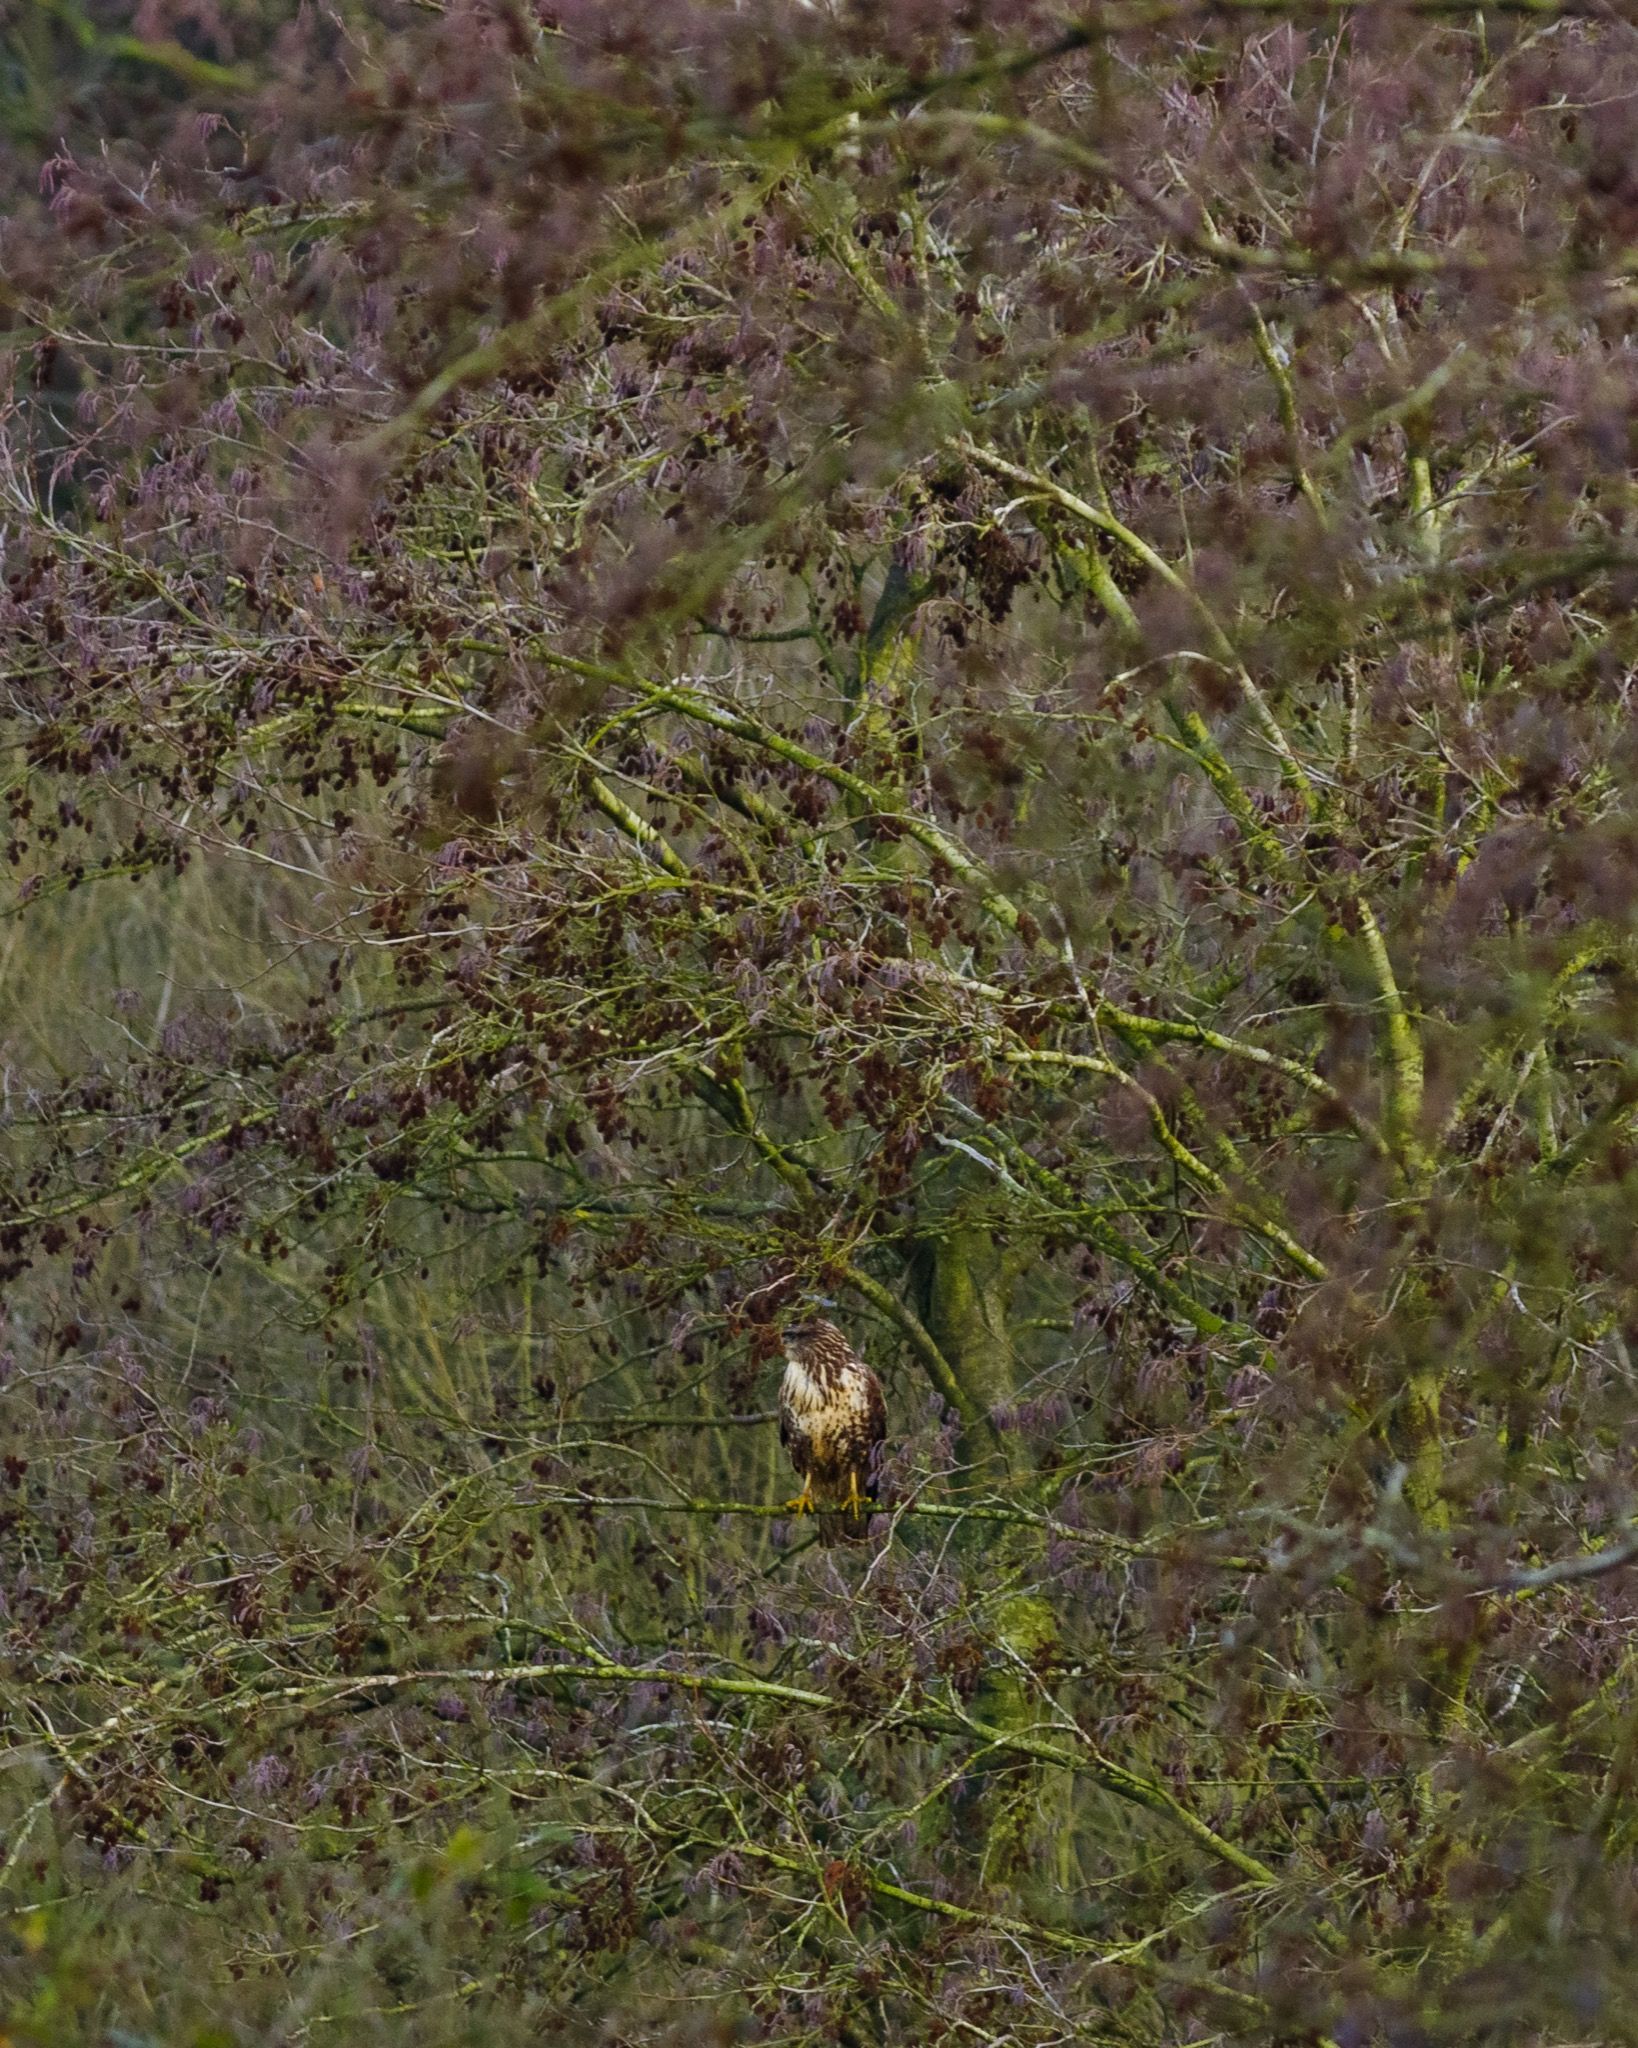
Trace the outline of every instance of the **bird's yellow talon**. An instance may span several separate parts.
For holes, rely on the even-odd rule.
[[[811,1487],[805,1486],[802,1493],[785,1504],[786,1511],[799,1516],[805,1514],[815,1512],[811,1492]]]

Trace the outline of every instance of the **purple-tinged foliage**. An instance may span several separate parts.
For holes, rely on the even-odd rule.
[[[13,1764],[0,1786],[6,2038],[56,2041],[1615,2041],[1631,2034],[1635,1145],[1632,431],[1638,48],[1617,9],[1447,6],[637,5],[400,0],[356,11],[67,1],[4,30],[0,534],[5,739],[0,1581]],[[771,1409],[784,1320],[818,1297],[885,1377],[892,1421],[868,1547],[820,1550],[790,1513]]]

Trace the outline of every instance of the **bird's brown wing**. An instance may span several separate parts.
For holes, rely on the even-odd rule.
[[[843,1446],[844,1489],[851,1481],[869,1504],[874,1496],[881,1449],[886,1433],[885,1397],[879,1381],[872,1370],[861,1363],[863,1404],[852,1411]],[[865,1540],[873,1507],[868,1504],[855,1511],[844,1508],[820,1517],[820,1535],[825,1542]]]
[[[866,1403],[865,1436],[872,1472],[879,1459],[874,1455],[885,1440],[887,1424],[884,1390],[874,1372],[866,1367]]]

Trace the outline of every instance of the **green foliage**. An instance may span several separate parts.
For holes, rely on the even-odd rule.
[[[26,162],[2,234],[6,900],[0,907],[0,1577],[7,1745],[0,1785],[0,2027],[12,2042],[776,2042],[1617,2041],[1633,2033],[1634,1065],[1631,442],[1636,51],[1621,23],[1568,7],[832,9],[418,4],[356,10],[43,8],[6,27],[0,111]],[[871,1544],[824,1548],[792,1516],[772,1411],[783,1320],[820,1297],[883,1373],[892,1427]]]

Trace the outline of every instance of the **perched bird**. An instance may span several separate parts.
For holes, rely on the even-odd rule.
[[[789,1504],[794,1513],[818,1512],[822,1540],[863,1539],[868,1530],[869,1497],[886,1428],[885,1402],[880,1381],[833,1324],[821,1318],[808,1318],[787,1324],[784,1334],[786,1366],[779,1392],[780,1437],[803,1484],[801,1494]]]

